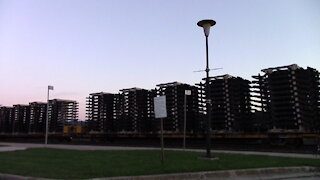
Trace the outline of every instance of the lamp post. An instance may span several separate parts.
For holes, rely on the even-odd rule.
[[[46,122],[45,137],[45,143],[47,146],[48,140],[48,127],[49,125],[48,126],[49,119],[48,121],[49,115],[49,92],[50,90],[54,90],[54,87],[49,85],[48,87],[47,94],[47,107],[46,118]]]
[[[183,141],[183,148],[185,151],[186,145],[186,130],[187,116],[186,118],[187,114],[187,95],[191,95],[191,90],[185,90],[184,99],[184,126]]]
[[[213,20],[206,19],[198,22],[197,25],[203,28],[206,40],[206,70],[205,68],[206,74],[206,82],[205,86],[206,98],[206,112],[207,116],[206,143],[206,158],[211,158],[211,102],[210,95],[209,76],[209,70],[210,72],[209,66],[208,47],[208,38],[210,31],[211,26],[213,26],[217,23]]]

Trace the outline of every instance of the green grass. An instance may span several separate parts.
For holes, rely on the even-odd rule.
[[[0,173],[4,173],[28,176],[63,179],[72,179],[118,176],[140,175],[170,173],[220,170],[253,168],[272,167],[303,166],[315,166],[320,167],[320,160],[308,159],[285,158],[254,155],[217,154],[220,159],[216,161],[198,160],[201,153],[191,152],[165,151],[165,163],[162,167],[160,160],[160,151],[152,151],[148,150],[140,151],[83,151],[69,150],[47,149],[30,149],[22,151],[8,152],[0,152]]]

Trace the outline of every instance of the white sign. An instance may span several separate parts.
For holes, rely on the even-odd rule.
[[[167,117],[166,101],[166,96],[158,96],[160,97],[155,97],[154,100],[154,106],[155,118],[163,118]]]
[[[185,90],[185,95],[191,95],[191,90]]]

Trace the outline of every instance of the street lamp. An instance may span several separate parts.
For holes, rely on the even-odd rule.
[[[184,126],[183,141],[183,147],[184,151],[186,147],[186,131],[187,115],[187,95],[191,95],[191,90],[185,90],[184,97]]]
[[[47,107],[46,116],[46,120],[45,135],[45,143],[47,146],[48,142],[48,135],[49,123],[48,125],[49,121],[49,92],[50,90],[54,90],[54,87],[50,85],[48,86],[47,95]]]
[[[210,95],[209,76],[209,71],[210,71],[209,67],[208,48],[208,38],[210,31],[211,26],[213,26],[217,23],[213,20],[206,19],[198,22],[197,25],[203,28],[206,39],[206,70],[205,68],[206,74],[206,86],[205,84],[206,91],[205,89],[206,95],[206,110],[207,116],[206,143],[206,158],[211,158],[211,102]]]

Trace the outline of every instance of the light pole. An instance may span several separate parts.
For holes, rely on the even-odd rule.
[[[209,66],[208,47],[208,38],[210,31],[211,26],[213,26],[217,23],[213,20],[206,19],[198,22],[197,25],[203,28],[206,39],[206,70],[205,68],[206,74],[206,85],[205,83],[206,101],[207,124],[206,135],[206,158],[211,158],[211,102],[210,95],[209,76],[209,70],[210,72]]]
[[[184,126],[183,141],[183,149],[187,148],[186,147],[186,127],[187,119],[186,121],[187,117],[186,118],[187,114],[187,95],[191,95],[191,90],[185,90],[184,99]]]
[[[50,90],[54,90],[54,87],[49,85],[48,87],[47,96],[47,105],[46,118],[46,122],[45,137],[45,144],[49,143],[48,142],[48,124],[49,112],[48,114],[49,110],[49,92]]]

